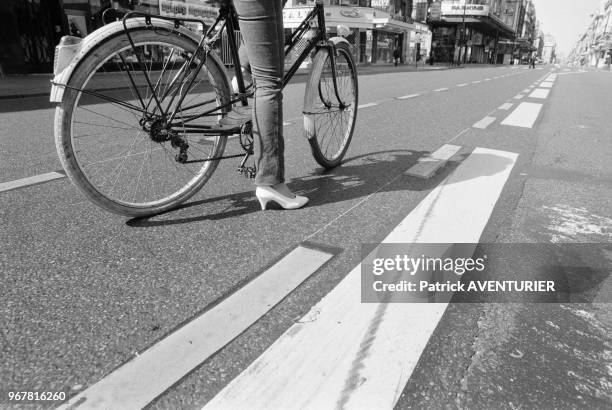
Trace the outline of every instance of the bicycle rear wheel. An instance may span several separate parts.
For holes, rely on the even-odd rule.
[[[227,136],[219,135],[186,133],[184,120],[192,125],[214,127],[229,108],[217,109],[230,101],[228,82],[217,59],[200,52],[192,64],[187,64],[198,48],[195,40],[162,27],[154,30],[143,27],[129,30],[136,48],[132,48],[124,31],[111,37],[83,58],[70,79],[61,104],[56,109],[55,127],[56,145],[61,162],[72,182],[95,204],[109,211],[128,216],[146,216],[172,209],[192,196],[204,185],[213,173],[224,150]],[[182,94],[187,94],[173,121],[182,122],[182,127],[168,126],[163,112],[171,112],[176,108]],[[199,73],[195,69],[200,58],[206,59]],[[144,72],[149,77],[152,87],[148,85]],[[211,110],[212,114],[199,116]]]
[[[338,92],[344,106],[338,100],[334,91],[333,78],[329,48],[320,48],[314,58],[312,69],[307,85],[304,101],[304,132],[309,141],[314,158],[322,166],[326,168],[332,168],[340,164],[348,149],[354,130],[357,112],[358,98],[357,70],[350,51],[349,45],[345,43],[340,43],[335,46],[337,51],[336,62],[336,77]]]

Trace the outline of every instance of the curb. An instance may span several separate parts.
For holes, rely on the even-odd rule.
[[[434,72],[470,68],[464,65],[457,67],[439,66],[435,68],[416,68],[413,66],[406,64],[397,66],[389,65],[374,65],[358,64],[357,68],[359,75],[381,74],[397,72],[401,73],[408,72]],[[25,93],[11,94],[0,94],[0,100],[48,97],[50,94],[50,86],[48,90],[42,91],[24,94]],[[308,75],[308,69],[299,69],[294,75],[294,77]]]

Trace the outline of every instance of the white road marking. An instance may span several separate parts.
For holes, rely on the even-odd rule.
[[[532,128],[534,124],[537,119],[542,107],[542,104],[534,103],[523,102],[505,119],[503,120],[501,124],[504,125],[514,126],[528,128]]]
[[[523,94],[519,94],[515,96],[514,99],[521,99],[525,96]]]
[[[487,116],[473,125],[473,128],[484,129],[485,129],[497,119],[494,117]]]
[[[449,89],[447,88],[441,88],[433,90],[435,92],[439,92],[446,91]]]
[[[65,178],[67,176],[62,172],[51,172],[21,179],[0,183],[0,192],[4,192],[25,187],[40,184],[54,180],[59,179]]]
[[[491,79],[489,78],[484,79],[485,83],[487,81],[491,81]]]
[[[369,103],[363,104],[358,106],[358,109],[368,108],[371,107],[376,106],[379,104],[372,102],[374,103]]]
[[[426,179],[430,177],[439,169],[446,164],[446,162],[461,150],[461,146],[446,144],[439,148],[439,149],[427,156],[419,159],[417,164],[414,165],[406,171],[406,174],[412,176]]]
[[[457,87],[465,87],[469,85],[466,83],[461,83],[463,84],[458,84]]]
[[[509,110],[513,105],[513,103],[506,103],[502,105],[497,109],[504,110]]]
[[[558,75],[551,75],[546,78],[546,81],[553,82],[556,80],[557,76]]]
[[[399,97],[395,97],[399,100],[409,99],[418,97],[421,94],[412,94],[403,96]]]
[[[291,125],[291,122],[285,121],[283,122],[283,126],[287,126]]]
[[[550,91],[549,89],[537,88],[529,95],[530,98],[545,99],[548,97]]]
[[[237,291],[231,296],[199,317],[157,343],[150,348],[84,391],[74,397],[59,408],[66,409],[77,402],[82,403],[78,408],[102,408],[109,409],[142,408],[249,327],[306,279],[332,258],[333,254],[305,246],[299,246],[256,278]]]
[[[205,409],[311,409],[337,408],[356,409],[393,408],[402,392],[431,336],[447,307],[447,303],[361,303],[361,266],[358,265],[327,295],[300,320],[290,328],[255,361],[206,405]],[[514,153],[477,148],[441,185],[431,192],[386,238],[382,243],[478,243],[486,225],[514,166],[518,155]]]
[[[524,92],[525,94],[530,92],[531,90],[531,88],[526,88],[528,89],[523,90],[523,94]]]
[[[477,84],[481,83],[481,81],[473,81],[472,84]]]
[[[552,88],[554,84],[553,82],[545,81],[540,84],[540,87],[547,88]]]

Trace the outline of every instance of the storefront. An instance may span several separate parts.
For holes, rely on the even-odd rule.
[[[61,4],[59,0],[1,0],[0,5],[0,67],[1,73],[11,74],[16,73],[51,72],[53,63],[54,49],[61,36],[67,32],[67,22],[61,11]]]
[[[118,8],[118,1],[114,0],[0,0],[0,67],[2,72],[7,74],[52,72],[55,47],[63,35],[70,35],[84,37],[103,25],[102,15],[105,10],[111,7]],[[159,14],[160,10],[159,0],[140,0],[136,10],[153,14]],[[186,3],[183,1],[175,1],[175,3]]]
[[[505,54],[507,50],[500,46],[500,39],[514,39],[515,35],[514,31],[495,14],[491,13],[490,6],[478,4],[469,4],[465,5],[451,2],[442,2],[439,14],[430,20],[433,34],[432,46],[436,60],[443,62],[480,63],[501,63],[510,59],[510,54],[506,60]]]
[[[346,38],[352,46],[351,51],[356,62],[369,64],[382,63],[389,63],[393,62],[394,51],[399,48],[402,62],[412,61],[412,54],[417,41],[425,41],[430,37],[430,33],[426,25],[417,25],[394,19],[388,12],[368,7],[352,7],[338,6],[325,2],[325,8],[326,30],[329,35],[334,35],[337,31],[337,26],[342,25],[350,28],[350,34]],[[297,27],[310,11],[312,6],[293,6],[289,2],[283,12],[285,29],[289,32]],[[429,43],[422,47],[423,51],[429,47]]]

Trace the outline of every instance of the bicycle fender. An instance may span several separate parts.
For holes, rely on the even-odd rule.
[[[117,21],[104,26],[96,30],[86,37],[72,50],[73,56],[69,63],[54,75],[50,95],[50,102],[59,103],[62,101],[65,87],[69,82],[74,71],[81,61],[91,53],[101,44],[111,37],[116,35],[124,30],[124,26],[122,21]],[[201,40],[201,35],[183,27],[176,28],[172,21],[164,20],[151,17],[151,25],[158,28],[166,28],[170,30],[189,37],[197,43]],[[128,29],[148,27],[144,17],[142,18],[131,18],[125,23]],[[212,51],[209,56],[216,58]]]
[[[332,37],[327,41],[330,41],[334,43],[334,45],[338,45],[340,43],[345,43],[349,45],[350,45],[349,41],[345,38],[344,37],[336,36],[337,37]]]

